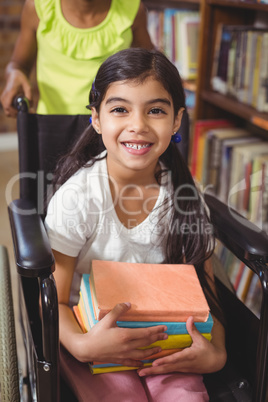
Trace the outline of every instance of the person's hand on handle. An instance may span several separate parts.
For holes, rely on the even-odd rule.
[[[21,70],[17,69],[13,69],[9,72],[6,84],[0,98],[3,108],[5,114],[9,117],[17,117],[17,111],[13,104],[14,98],[18,95],[24,95],[28,100],[31,105],[32,99],[32,91],[31,86],[27,77]]]

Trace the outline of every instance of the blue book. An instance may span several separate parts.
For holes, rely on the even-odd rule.
[[[137,321],[117,321],[117,325],[120,327],[129,328],[143,328],[153,326],[162,325],[166,325],[167,329],[166,333],[169,335],[184,334],[188,334],[185,322],[159,322]],[[90,275],[88,274],[83,274],[82,278],[80,291],[81,291],[82,302],[84,305],[87,316],[88,321],[91,327],[95,325],[98,321],[95,317],[89,279]],[[210,312],[207,321],[203,322],[196,322],[195,325],[199,332],[207,334],[211,332],[213,325],[213,320]]]
[[[133,321],[131,322],[117,321],[117,325],[120,327],[135,328],[142,328],[152,326],[162,325],[166,325],[167,327],[167,331],[165,331],[168,335],[183,334],[187,334],[188,332],[186,328],[186,323],[184,322],[145,322],[139,321],[135,322]],[[195,325],[197,329],[200,333],[210,333],[212,329],[213,325],[213,320],[211,315],[209,312],[209,316],[206,322],[196,322]]]

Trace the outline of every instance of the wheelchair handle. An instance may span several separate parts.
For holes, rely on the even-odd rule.
[[[29,101],[25,96],[21,95],[17,95],[13,100],[12,104],[15,109],[19,112],[22,112],[27,113],[29,109]]]

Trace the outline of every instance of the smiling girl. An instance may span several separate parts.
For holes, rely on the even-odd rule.
[[[72,149],[59,163],[55,177],[55,185],[58,189],[49,203],[46,220],[46,225],[56,262],[55,276],[59,300],[61,355],[61,367],[63,375],[71,383],[79,400],[92,401],[186,401],[208,401],[208,397],[201,374],[221,370],[226,360],[224,329],[219,320],[221,315],[216,296],[209,258],[213,250],[211,232],[183,231],[185,225],[190,228],[198,222],[208,225],[209,221],[206,210],[188,169],[172,140],[173,135],[179,128],[185,104],[184,93],[179,73],[161,52],[138,49],[129,49],[120,52],[106,60],[100,67],[90,94],[90,108],[92,112],[92,123]],[[191,347],[167,357],[156,360],[151,367],[143,368],[141,361],[150,355],[158,352],[160,348],[140,349],[158,340],[166,339],[165,326],[135,329],[118,328],[115,323],[125,311],[132,307],[126,302],[118,305],[87,333],[83,334],[74,317],[71,307],[78,302],[81,274],[90,272],[92,259],[118,261],[152,263],[183,263],[194,264],[214,316],[213,339],[209,343],[195,328],[192,317],[187,319],[187,329],[193,340]],[[137,370],[103,374],[92,376],[86,363],[93,360],[116,363],[141,368]]]

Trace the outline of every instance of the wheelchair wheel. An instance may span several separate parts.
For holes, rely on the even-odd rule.
[[[1,385],[0,394],[0,400],[3,402],[15,402],[20,401],[19,382],[17,352],[15,327],[13,303],[10,270],[7,249],[0,245],[0,387]]]

